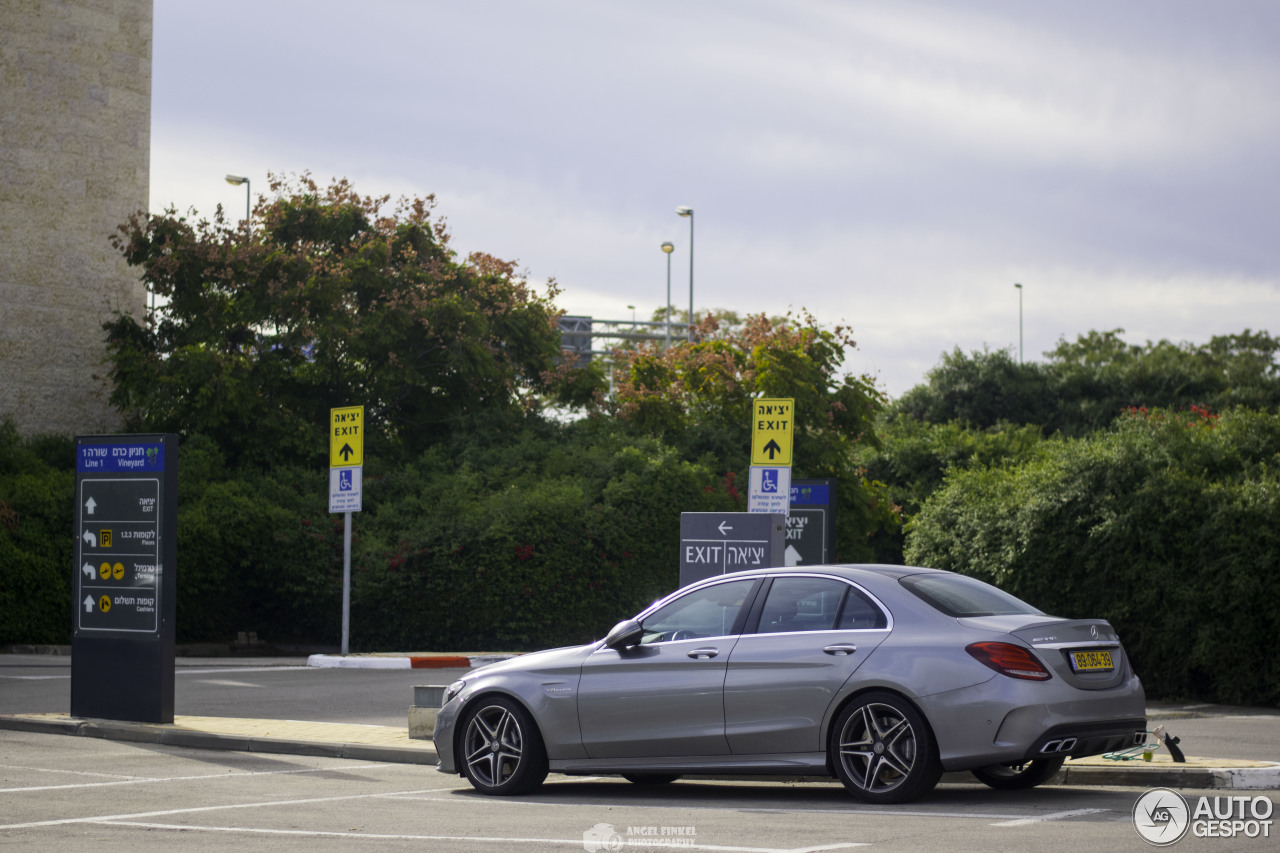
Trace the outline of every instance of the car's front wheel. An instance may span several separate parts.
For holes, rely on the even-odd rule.
[[[975,769],[971,771],[978,780],[993,788],[1001,790],[1017,790],[1033,788],[1051,779],[1061,768],[1065,760],[1062,756],[1055,758],[1037,759],[1017,764],[999,764]]]
[[[466,714],[462,740],[462,769],[471,784],[482,793],[494,795],[513,795],[527,793],[537,788],[548,774],[548,763],[544,745],[536,725],[526,710],[514,700],[499,696],[483,698]]]
[[[910,703],[897,695],[885,692],[874,692],[863,695],[848,705],[838,717],[832,731],[829,747],[832,763],[841,781],[854,797],[870,803],[899,803],[913,801],[936,787],[942,771],[931,733],[923,718]]]

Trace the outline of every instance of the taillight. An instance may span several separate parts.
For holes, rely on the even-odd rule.
[[[997,672],[1013,678],[1028,680],[1043,681],[1052,678],[1051,674],[1031,652],[1025,648],[1017,645],[997,642],[977,642],[966,647],[966,651],[977,660]]]

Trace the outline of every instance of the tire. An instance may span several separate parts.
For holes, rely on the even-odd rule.
[[[473,787],[485,794],[499,796],[524,794],[535,790],[544,780],[548,772],[548,763],[544,745],[536,725],[524,707],[513,700],[499,696],[481,698],[466,714],[459,753],[463,772]]]
[[[910,802],[931,791],[939,780],[942,770],[931,731],[918,711],[902,697],[886,692],[874,692],[858,697],[839,714],[830,736],[829,757],[838,777],[853,797],[868,803],[882,804]]]
[[[971,771],[977,779],[990,787],[1000,790],[1019,790],[1033,788],[1048,781],[1057,773],[1064,763],[1064,757],[1037,759],[1021,764],[999,764],[975,769]]]
[[[679,774],[641,773],[628,773],[622,774],[623,778],[632,783],[637,785],[648,786],[656,786],[669,784],[681,778]]]

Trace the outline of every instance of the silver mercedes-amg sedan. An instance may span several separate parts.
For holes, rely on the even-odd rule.
[[[463,774],[479,792],[497,795],[528,793],[551,772],[573,775],[618,774],[637,784],[666,784],[686,774],[821,775],[838,777],[854,797],[872,803],[910,802],[933,789],[942,772],[968,770],[995,789],[1028,788],[1049,780],[1067,759],[1123,749],[1145,741],[1144,691],[1112,626],[1103,620],[1054,618],[987,583],[946,571],[879,564],[767,569],[719,576],[687,586],[616,626],[604,639],[588,645],[537,652],[480,668],[448,688],[433,732],[441,772]]]

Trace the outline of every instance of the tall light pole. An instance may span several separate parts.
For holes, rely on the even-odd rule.
[[[661,250],[667,255],[667,293],[665,323],[665,348],[669,348],[671,343],[671,329],[670,325],[671,309],[671,255],[674,250],[674,244],[668,241],[661,244]]]
[[[693,325],[694,321],[693,306],[694,274],[694,209],[683,205],[676,208],[677,214],[682,217],[688,217],[690,222],[690,261],[689,284],[689,310],[687,330],[687,338],[689,342],[693,342]]]
[[[227,174],[225,178],[227,182],[232,185],[239,185],[243,184],[246,188],[246,213],[245,220],[247,233],[250,229],[250,179],[247,177]]]
[[[1019,304],[1019,364],[1023,364],[1023,285],[1015,282],[1014,287],[1018,290]]]

